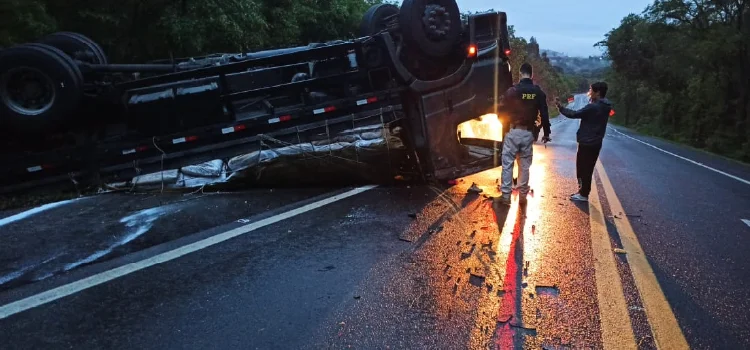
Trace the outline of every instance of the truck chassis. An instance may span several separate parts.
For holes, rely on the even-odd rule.
[[[361,117],[378,113],[381,123],[402,126],[408,136],[407,144],[424,179],[444,180],[480,171],[494,165],[501,138],[476,138],[457,135],[458,125],[491,113],[503,119],[502,101],[497,98],[513,82],[508,60],[510,52],[505,12],[495,12],[469,16],[467,23],[461,23],[455,0],[406,0],[400,8],[392,5],[375,5],[362,17],[361,38],[244,54],[221,54],[140,64],[110,64],[99,45],[80,34],[65,32],[52,34],[36,43],[20,45],[0,51],[0,123],[5,145],[0,156],[0,192],[11,192],[71,180],[75,183],[121,181],[141,173],[245,154],[248,146],[268,135],[287,135],[324,126],[328,133],[354,126]]]

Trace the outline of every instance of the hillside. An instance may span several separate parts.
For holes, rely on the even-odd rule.
[[[562,53],[550,50],[541,50],[542,54],[547,56],[553,66],[558,67],[565,73],[568,74],[580,75],[588,77],[601,76],[605,69],[611,66],[611,62],[601,57],[596,56],[582,57],[572,57]]]

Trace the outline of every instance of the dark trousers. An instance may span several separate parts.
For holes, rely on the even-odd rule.
[[[593,172],[602,146],[601,144],[595,145],[585,145],[579,144],[578,147],[576,161],[576,171],[579,187],[579,194],[587,198],[591,190]]]

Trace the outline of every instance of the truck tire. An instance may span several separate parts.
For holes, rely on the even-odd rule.
[[[56,48],[49,45],[37,43],[27,43],[22,46],[30,46],[39,48],[43,50],[48,51],[57,56],[61,58],[72,70],[76,80],[76,85],[81,89],[84,85],[84,80],[83,75],[80,69],[74,60],[69,56],[60,50]]]
[[[388,17],[397,16],[399,13],[399,9],[397,6],[390,4],[378,4],[370,7],[368,10],[363,16],[360,26],[360,36],[364,37],[373,35],[385,29],[387,24],[386,20]]]
[[[81,73],[71,58],[56,48],[40,44],[16,46],[0,51],[0,122],[14,134],[18,136],[34,136],[59,126],[79,104],[82,96]]]
[[[72,32],[58,32],[49,35],[41,39],[38,43],[46,44],[58,48],[69,56],[80,61],[93,64],[107,64],[108,60],[102,48],[95,42],[91,39],[81,34]]]
[[[449,55],[455,49],[462,32],[462,24],[457,3],[453,0],[404,0],[401,6],[399,16],[399,25],[406,46],[417,49],[425,55],[434,58],[441,58]]]

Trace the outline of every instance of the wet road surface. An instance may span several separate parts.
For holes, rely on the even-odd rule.
[[[493,203],[500,168],[470,176],[449,189],[422,187],[256,191],[227,194],[193,194],[111,195],[82,199],[25,216],[17,212],[0,214],[0,344],[9,349],[101,348],[384,349],[467,349],[696,348],[737,349],[750,347],[748,263],[743,254],[750,250],[750,227],[741,220],[750,218],[750,190],[750,167],[612,127],[607,133],[591,203],[577,204],[566,199],[575,189],[576,120],[554,119],[552,144],[535,146],[531,180],[533,192],[527,205],[503,208]],[[466,194],[472,182],[484,189],[483,194]]]

